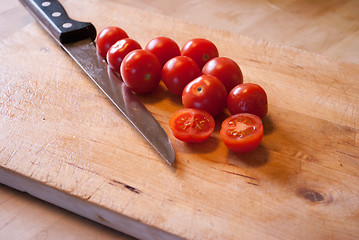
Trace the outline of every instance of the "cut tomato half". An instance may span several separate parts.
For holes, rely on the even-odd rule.
[[[186,142],[202,142],[209,138],[214,130],[215,126],[215,122],[212,116],[207,112],[203,110],[189,108],[185,108],[175,112],[171,117],[169,121],[169,125],[172,132],[175,137],[180,140]]]
[[[261,119],[257,116],[253,114],[245,113],[240,113],[229,117],[223,121],[222,126],[220,132],[221,137],[227,148],[234,152],[241,153],[246,153],[251,151],[255,149],[260,143],[262,139],[263,135],[263,125]]]

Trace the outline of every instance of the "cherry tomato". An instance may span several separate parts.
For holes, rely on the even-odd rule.
[[[109,48],[115,43],[119,40],[120,40],[124,38],[128,38],[128,36],[126,32],[122,29],[117,27],[111,26],[103,29],[98,35],[96,41],[96,47],[99,54],[101,56],[105,59],[106,59],[106,55]]]
[[[260,143],[262,139],[263,135],[263,127],[261,119],[257,116],[252,114],[244,113],[233,115],[223,121],[220,133],[222,140],[227,147],[229,149],[234,152],[241,153],[246,153],[251,151],[255,149]]]
[[[228,93],[236,86],[239,84],[243,83],[243,75],[241,70],[237,63],[231,59],[226,57],[217,57],[213,59],[212,59],[205,64],[202,70],[202,73],[214,76],[221,80],[224,85],[226,88]]]
[[[184,88],[190,82],[196,78],[201,75],[201,71],[198,66],[194,60],[188,57],[184,56],[178,56],[171,59],[163,66],[162,71],[162,80],[170,92],[174,93],[176,95],[181,96]]]
[[[140,49],[131,51],[123,60],[120,69],[121,76],[125,84],[133,91],[140,94],[147,93],[151,92],[156,89],[159,84],[161,77],[161,66],[159,61],[155,55],[145,50]]]
[[[125,38],[118,41],[113,45],[110,48],[107,53],[107,62],[111,68],[115,71],[119,73],[120,71],[120,66],[125,56],[130,52],[137,49],[141,49],[141,48],[140,44],[136,41],[132,39],[128,38]]]
[[[174,57],[181,55],[180,49],[176,42],[173,40],[167,37],[158,37],[153,39],[146,45],[144,49],[151,52],[152,53],[157,56],[162,66],[164,66],[167,61]]]
[[[227,99],[227,103],[228,109],[232,115],[239,113],[249,113],[254,114],[261,118],[262,118],[267,114],[268,108],[267,97],[266,93],[263,88],[256,84],[252,83],[243,83],[245,84],[240,84],[233,88],[229,94]]]
[[[210,60],[216,57],[219,55],[217,47],[210,41],[206,39],[201,38],[197,38],[191,40],[186,43],[185,44],[181,50],[181,54],[185,56],[187,56],[195,60],[200,68],[200,69]]]
[[[213,76],[207,75],[202,75],[192,81],[186,85],[185,89],[183,90],[182,99],[183,106],[186,108],[192,108],[204,110],[208,112],[213,116],[215,116],[222,112],[225,107],[226,107],[227,93],[226,89],[221,81],[217,78]]]
[[[205,111],[196,109],[185,108],[175,112],[171,117],[169,121],[170,128],[174,136],[178,139],[185,142],[202,142],[210,137],[215,127],[215,122],[213,118],[210,114]]]

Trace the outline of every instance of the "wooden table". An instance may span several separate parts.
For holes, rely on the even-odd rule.
[[[303,1],[295,0],[285,1],[281,0],[261,1],[228,0],[192,1],[152,1],[148,3],[141,1],[122,0],[123,4],[155,13],[177,18],[208,27],[221,29],[227,31],[249,36],[276,44],[298,48],[342,61],[350,62],[359,64],[359,2],[354,0],[342,2],[336,1]],[[39,200],[31,196],[0,185],[0,238],[9,239],[114,239],[132,239],[130,237]],[[0,4],[0,38],[5,37],[34,20],[23,9],[18,2],[9,0],[2,0]]]

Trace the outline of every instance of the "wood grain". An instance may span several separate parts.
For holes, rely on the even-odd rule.
[[[190,239],[216,238],[225,239],[295,239],[302,238],[325,239],[356,239],[358,235],[358,144],[358,83],[359,69],[357,64],[344,63],[316,54],[274,44],[226,31],[202,26],[128,7],[112,2],[100,5],[95,1],[88,3],[90,10],[81,12],[82,2],[63,1],[70,15],[87,20],[90,15],[98,29],[111,24],[122,26],[143,45],[154,36],[163,35],[170,36],[181,45],[192,36],[202,36],[215,41],[222,55],[234,58],[240,65],[247,81],[261,84],[269,94],[270,112],[264,123],[266,131],[262,145],[255,151],[245,155],[238,155],[228,152],[219,138],[219,123],[214,134],[208,142],[192,146],[173,140],[177,154],[176,168],[167,167],[157,154],[111,105],[111,104],[72,61],[46,34],[35,22],[2,41],[0,47],[4,57],[1,61],[0,124],[1,129],[0,162],[3,175],[1,181],[31,193],[104,224],[138,237],[155,239],[178,236]],[[162,85],[154,95],[142,96],[142,100],[168,132],[167,122],[171,113],[181,107],[178,99],[169,94]],[[23,45],[25,38],[36,46]],[[98,14],[105,11],[109,12],[105,17]]]
[[[122,0],[121,2],[129,6],[134,6],[150,12],[157,13],[188,21],[193,23],[220,29],[266,41],[294,47],[344,61],[359,63],[359,43],[358,39],[359,35],[359,1],[318,0],[314,1],[309,0],[305,1],[291,0],[257,0],[253,1],[241,0],[211,0],[207,1],[195,0],[191,0],[183,1],[179,0],[167,1],[158,0],[150,1],[140,1]]]

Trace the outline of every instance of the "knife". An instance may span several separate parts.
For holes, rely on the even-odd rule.
[[[64,8],[57,0],[19,0],[23,5],[59,44],[75,61],[112,102],[126,117],[134,126],[171,166],[175,160],[175,153],[169,137],[161,126],[153,116],[132,91],[128,89],[125,85],[107,65],[104,60],[98,57],[95,45],[96,33],[95,27],[90,22],[80,22],[69,18]]]

